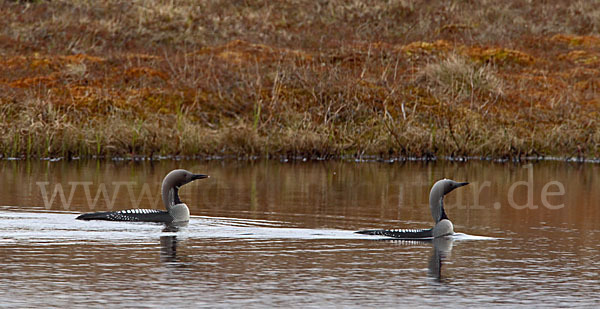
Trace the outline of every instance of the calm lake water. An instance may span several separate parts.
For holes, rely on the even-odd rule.
[[[95,161],[0,161],[0,307],[86,307],[90,306],[157,307],[448,307],[528,306],[533,307],[599,306],[600,302],[600,165],[550,162],[521,165],[488,162],[380,163],[314,162],[298,163],[218,161],[162,161],[155,162]],[[187,226],[167,231],[161,224],[116,222],[87,222],[74,219],[81,212],[144,208],[163,208],[159,195],[162,177],[176,167],[212,176],[181,187],[180,194],[194,216]],[[363,228],[428,228],[432,226],[428,203],[429,188],[442,177],[472,183],[447,195],[446,211],[460,236],[433,242],[403,242],[352,233]]]

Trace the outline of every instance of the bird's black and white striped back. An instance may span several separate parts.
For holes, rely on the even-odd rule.
[[[128,209],[130,210],[125,210],[106,212],[102,212],[83,214],[77,217],[76,219],[83,220],[95,220],[118,221],[158,222],[171,222],[173,219],[171,215],[166,211],[151,209]]]
[[[404,239],[408,240],[413,239],[428,239],[433,238],[432,229],[382,229],[378,230],[364,230],[355,232],[361,234],[373,235],[377,235],[391,237],[399,239]]]

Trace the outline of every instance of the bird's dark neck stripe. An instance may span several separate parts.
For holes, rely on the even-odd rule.
[[[444,220],[444,219],[449,220],[449,218],[447,216],[443,207],[443,204],[441,210],[441,215],[439,221]]]
[[[182,200],[181,202],[178,192],[180,187],[176,186],[172,188],[173,192],[173,197],[172,206],[175,205],[182,203]]]
[[[449,220],[445,212],[444,205],[444,197],[442,196],[439,203],[441,211],[440,216],[437,222],[436,223],[444,219]]]

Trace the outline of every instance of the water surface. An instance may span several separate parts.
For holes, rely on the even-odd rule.
[[[23,161],[0,161],[0,298],[2,305],[19,307],[50,306],[203,307],[254,307],[277,306],[312,307],[482,306],[597,306],[599,293],[600,213],[598,205],[599,165],[550,162],[522,165],[481,162],[455,163],[360,163],[326,162],[299,163],[216,161],[103,162],[89,161],[53,162]],[[162,208],[159,193],[161,179],[171,169],[180,167],[212,176],[182,187],[180,196],[190,207],[193,217],[188,226],[171,229],[153,223],[89,222],[73,220],[80,212],[141,208]],[[468,236],[433,243],[393,241],[352,233],[360,228],[427,228],[432,225],[428,205],[428,190],[435,181],[445,177],[472,183],[447,196],[446,209],[457,231]],[[468,235],[490,237],[477,239]]]

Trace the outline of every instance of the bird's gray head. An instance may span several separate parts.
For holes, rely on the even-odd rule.
[[[179,188],[184,185],[195,180],[199,179],[208,178],[208,175],[198,174],[194,174],[186,170],[180,169],[176,169],[167,174],[163,180],[162,185],[162,197],[165,207],[169,210],[173,205],[181,203],[178,193]]]
[[[448,179],[443,179],[436,182],[433,186],[430,192],[429,202],[432,215],[435,223],[437,223],[441,220],[448,219],[445,213],[443,206],[443,197],[447,194],[455,189],[470,184],[467,182],[458,182]]]

